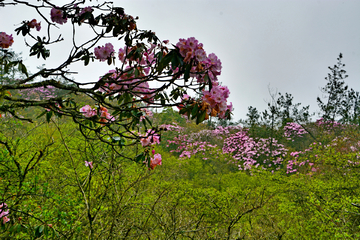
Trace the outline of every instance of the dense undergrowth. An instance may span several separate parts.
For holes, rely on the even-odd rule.
[[[111,147],[101,142],[83,138],[75,124],[63,119],[53,118],[50,123],[26,123],[4,117],[1,121],[1,139],[2,143],[0,157],[0,189],[2,202],[7,204],[9,222],[1,224],[1,237],[19,239],[85,239],[231,239],[356,239],[360,237],[359,221],[360,217],[358,150],[359,128],[355,125],[342,125],[341,131],[331,131],[319,126],[314,133],[319,141],[315,145],[306,136],[289,141],[284,137],[280,140],[288,150],[277,170],[273,171],[263,167],[255,167],[245,170],[239,170],[239,158],[234,165],[231,154],[222,152],[221,139],[210,138],[213,145],[219,145],[189,156],[179,158],[180,153],[170,152],[174,147],[167,146],[166,141],[174,138],[177,132],[169,131],[163,134],[162,144],[154,149],[162,155],[163,164],[151,171],[143,165],[119,157],[122,151],[135,155],[138,147],[129,148]],[[206,125],[183,122],[186,126],[184,131],[193,132],[215,131]],[[297,168],[297,172],[287,173],[287,165],[295,160],[299,163],[309,161]],[[302,146],[308,142],[312,143],[302,149],[295,149],[295,140]],[[85,161],[93,163],[93,169],[85,165]],[[161,120],[163,114],[158,114],[153,117]],[[233,133],[239,132],[239,128],[233,128]],[[304,151],[298,155],[290,153]],[[277,135],[283,130],[277,129]]]

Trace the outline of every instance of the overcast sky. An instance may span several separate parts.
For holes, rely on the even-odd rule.
[[[213,52],[221,59],[223,68],[219,81],[228,86],[231,92],[230,99],[234,106],[234,120],[245,119],[248,106],[255,106],[261,111],[266,108],[266,102],[270,100],[269,89],[283,93],[287,92],[293,94],[295,102],[300,102],[304,105],[310,105],[313,111],[317,110],[316,97],[322,95],[320,90],[326,83],[325,78],[329,71],[327,67],[335,64],[339,53],[343,53],[343,61],[346,65],[345,69],[349,77],[346,81],[348,85],[356,90],[360,91],[360,1],[311,0],[289,0],[285,1],[273,0],[230,1],[170,0],[165,1],[155,0],[114,0],[114,5],[124,7],[126,13],[135,16],[139,16],[138,29],[154,30],[160,39],[168,39],[175,44],[179,38],[195,37],[204,44],[204,48],[208,54]],[[15,23],[15,16],[20,21],[18,8],[0,8],[0,31],[4,31],[10,34],[10,30],[14,25],[9,26],[9,22]],[[31,13],[21,12],[22,16]],[[18,51],[14,44],[13,50]]]

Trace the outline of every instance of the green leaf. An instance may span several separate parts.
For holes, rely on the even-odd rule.
[[[187,112],[187,108],[182,108],[181,110],[180,108],[179,114],[181,114],[181,115],[186,113]]]
[[[113,26],[111,25],[107,26],[107,27],[105,32],[108,33],[112,30]]]
[[[192,119],[193,119],[197,116],[198,110],[198,104],[196,103],[192,110],[191,115],[192,115]]]
[[[172,60],[177,57],[177,52],[175,50],[171,50],[166,56],[159,61],[158,67],[157,71],[160,73],[162,72],[165,67],[167,67]]]
[[[112,116],[115,116],[119,114],[121,112],[117,110],[115,110],[112,114]]]
[[[126,46],[131,47],[132,43],[132,40],[130,38],[130,34],[128,31],[127,36],[126,34],[124,41],[125,39]]]
[[[88,55],[83,56],[81,59],[84,60],[84,65],[87,66],[88,65],[90,60],[90,56]]]
[[[183,65],[183,61],[182,58],[176,50],[176,55],[172,58],[171,62],[171,66],[174,71],[177,67],[178,67],[182,65]]]
[[[46,113],[46,119],[48,123],[49,123],[53,114],[53,111],[50,111]]]
[[[196,120],[196,124],[198,124],[204,121],[206,114],[206,110],[204,111],[199,114],[198,115]]]
[[[83,51],[79,51],[74,57],[76,58],[80,58],[84,53]]]
[[[147,116],[146,118],[145,116],[145,119],[149,124],[152,128],[152,123]]]
[[[42,224],[41,226],[37,226],[35,229],[35,237],[41,237],[42,233],[44,229],[44,227]]]
[[[26,75],[28,78],[28,74],[27,69],[24,64],[20,61],[18,67],[19,71],[20,71]]]
[[[211,82],[207,73],[204,77],[204,81],[205,83],[209,82],[211,85]]]
[[[184,75],[184,80],[187,81],[188,81],[188,80],[190,77],[190,71],[192,66],[190,65],[192,64],[188,64],[186,67],[186,69]]]
[[[138,163],[140,162],[144,162],[145,160],[145,155],[146,154],[142,153],[138,155],[137,155],[135,159],[133,160]]]
[[[165,98],[162,93],[161,95],[160,93],[161,99],[160,100],[162,105],[165,105]]]
[[[135,71],[135,79],[136,77],[137,79],[140,74],[139,70],[136,68]]]
[[[122,147],[126,145],[126,139],[122,137],[120,141],[119,142],[119,146]]]
[[[44,229],[44,235],[48,236],[49,235],[49,231],[48,228],[50,227],[46,226]]]
[[[40,114],[37,118],[37,119],[41,117],[47,113],[49,112],[46,110]]]

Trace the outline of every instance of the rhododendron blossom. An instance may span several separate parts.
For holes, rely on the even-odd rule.
[[[295,140],[291,138],[294,137],[303,137],[301,136],[307,133],[305,129],[299,124],[292,122],[288,123],[284,126],[284,136],[288,139],[286,140],[290,140],[294,141]]]
[[[114,52],[115,52],[112,44],[110,43],[106,43],[105,46],[99,47],[101,46],[99,46],[94,49],[95,57],[101,61],[105,61],[109,58],[113,56]]]
[[[98,121],[103,122],[105,123],[109,121],[114,121],[114,117],[112,116],[111,115],[105,107],[101,107],[99,108],[100,118],[102,118]]]
[[[174,150],[170,150],[170,152],[175,152],[180,153],[180,158],[190,158],[190,157],[200,153],[204,155],[205,152],[208,151],[212,152],[215,148],[220,146],[212,144],[207,140],[212,139],[222,140],[224,136],[228,135],[233,130],[240,129],[236,126],[224,127],[219,127],[214,130],[203,130],[196,133],[186,134],[183,132],[185,129],[174,124],[175,125],[165,125],[159,126],[166,129],[169,131],[175,131],[179,134],[171,140],[168,140],[168,147],[171,145],[175,145],[177,148]],[[208,158],[204,157],[202,158],[205,160]]]
[[[36,22],[38,21],[35,19],[34,19],[32,20],[28,23],[28,26],[31,28],[36,28],[37,31],[40,31],[41,27],[40,22]]]
[[[9,35],[4,32],[0,32],[0,47],[3,48],[9,48],[13,43],[14,42],[13,39],[12,35]]]
[[[100,118],[99,121],[99,122],[106,123],[110,121],[114,121],[115,119],[108,111],[108,109],[104,107],[100,106],[97,110],[88,105],[83,106],[85,107],[80,108],[80,113],[82,113],[85,117],[90,118],[94,116],[98,116]]]
[[[217,116],[217,114],[219,118],[225,118],[225,113],[227,110],[231,111],[232,109],[232,103],[229,105],[227,105],[227,99],[229,96],[230,92],[226,86],[222,86],[215,84],[210,91],[203,90],[203,95],[202,100],[207,103],[208,103],[211,108],[211,109],[208,110],[208,113],[212,116]]]
[[[61,25],[67,22],[67,17],[64,16],[64,12],[61,9],[57,8],[52,8],[50,13],[51,17],[51,20],[56,23],[61,24]]]
[[[0,206],[0,219],[4,220],[3,221],[3,224],[5,224],[5,223],[10,221],[9,217],[8,219],[9,212],[8,207],[6,203],[1,203]]]
[[[125,59],[126,57],[126,52],[124,48],[120,48],[118,52],[118,57],[120,61],[126,63]]]
[[[88,6],[89,7],[86,7],[82,9],[81,10],[79,14],[79,16],[80,16],[86,13],[87,12],[92,12],[93,11],[92,7]]]
[[[97,113],[96,109],[91,108],[89,105],[85,105],[84,107],[80,108],[80,111],[85,117],[89,118],[93,116],[97,115]]]
[[[90,167],[91,170],[93,167],[93,163],[94,162],[90,161],[91,162],[85,161],[85,165],[86,167]]]
[[[151,158],[150,161],[150,168],[153,169],[158,165],[162,165],[162,158],[161,154],[158,153],[153,155],[155,156]]]
[[[154,130],[150,129],[149,129],[146,134],[146,135],[141,137],[140,142],[143,147],[144,147],[155,144],[159,144],[160,142],[160,137]]]

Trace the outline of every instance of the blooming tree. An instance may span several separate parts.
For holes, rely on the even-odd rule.
[[[139,30],[135,18],[126,13],[123,8],[112,6],[110,2],[92,1],[88,6],[87,1],[75,0],[59,6],[48,0],[29,2],[17,0],[0,1],[0,7],[10,8],[22,5],[32,9],[39,14],[16,24],[15,32],[3,32],[0,28],[0,68],[4,77],[16,69],[21,75],[10,81],[1,81],[0,90],[0,116],[8,116],[30,122],[34,122],[33,111],[30,117],[22,112],[34,108],[41,109],[36,118],[45,117],[47,122],[53,122],[58,129],[60,141],[67,150],[68,157],[74,169],[73,176],[76,186],[81,194],[84,208],[90,228],[89,238],[93,238],[93,224],[109,192],[109,185],[101,183],[100,189],[95,183],[98,179],[116,182],[119,164],[118,159],[126,159],[145,164],[151,170],[162,164],[162,156],[155,151],[154,145],[160,144],[162,128],[154,125],[151,120],[152,110],[167,107],[178,107],[180,113],[200,123],[212,116],[230,120],[232,104],[226,102],[230,92],[227,87],[220,84],[217,77],[221,74],[221,62],[214,53],[207,54],[202,43],[193,37],[181,39],[171,46],[168,40],[160,40],[153,31]],[[21,162],[12,147],[12,139],[5,138],[0,140],[6,159],[11,159],[14,168],[5,165],[15,177],[8,177],[1,190],[5,192],[0,199],[0,217],[3,225],[11,225],[19,215],[19,225],[22,218],[30,218],[38,224],[33,230],[36,237],[40,237],[45,230],[65,234],[62,230],[54,230],[53,224],[27,213],[26,203],[33,200],[22,194],[25,180],[44,157],[44,153],[56,141],[51,137],[50,142],[25,163]],[[55,122],[55,118],[67,117],[77,124],[79,130],[89,144],[98,139],[109,148],[100,158],[93,158],[83,153],[81,165],[76,161],[66,143],[59,125]],[[62,56],[55,56],[60,63],[54,67],[46,65],[34,73],[30,73],[22,60],[14,57],[14,52],[22,44],[13,38],[14,34],[23,36],[30,51],[30,57],[49,61],[53,47],[69,39],[68,49],[61,47]],[[101,76],[95,76],[87,82],[77,80],[75,68],[81,63],[88,68],[101,64],[112,66],[111,70],[105,70]],[[72,35],[65,39],[61,36],[54,38],[54,32],[70,26]],[[78,38],[80,30],[85,28],[91,31],[83,42]],[[15,195],[9,190],[9,186],[17,187]],[[22,156],[21,161],[27,161],[28,153]],[[84,177],[83,171],[88,172],[88,177]],[[84,152],[88,149],[94,149],[84,146]],[[102,173],[108,173],[107,177],[103,177]],[[105,162],[104,157],[111,160]],[[82,101],[77,100],[80,95]]]
[[[154,32],[138,29],[135,18],[128,14],[120,7],[111,7],[108,2],[97,2],[90,6],[83,1],[72,1],[61,6],[54,5],[51,1],[39,1],[35,4],[16,0],[12,1],[1,1],[0,6],[4,7],[20,5],[35,9],[39,13],[38,17],[31,20],[25,20],[15,29],[15,33],[0,32],[0,49],[2,53],[0,63],[6,73],[17,66],[24,76],[13,84],[2,84],[0,112],[8,113],[17,118],[29,121],[33,119],[23,117],[16,112],[20,108],[39,107],[44,109],[43,114],[49,123],[53,115],[60,117],[67,116],[72,118],[79,126],[80,131],[86,136],[93,134],[102,141],[110,145],[123,147],[141,144],[145,151],[139,154],[133,160],[146,162],[150,168],[161,161],[158,155],[150,156],[151,145],[159,142],[161,129],[152,125],[149,117],[152,109],[177,106],[181,113],[193,118],[198,124],[211,116],[230,119],[233,104],[228,104],[229,90],[218,82],[218,77],[221,73],[221,62],[214,53],[207,54],[202,43],[193,37],[183,39],[171,46],[168,40],[161,41]],[[10,47],[16,48],[19,42],[14,43],[13,34],[22,34],[30,48],[30,56],[48,60],[50,56],[50,47],[65,40],[60,36],[54,40],[52,32],[56,27],[60,29],[66,25],[72,25],[72,44],[69,48],[65,60],[56,67],[44,68],[30,75],[22,60],[12,61]],[[114,66],[112,70],[85,83],[76,80],[76,75],[71,70],[74,63],[81,62],[86,66],[91,66],[95,61]],[[48,93],[46,98],[29,98],[29,93],[40,89],[44,91],[65,90],[71,95],[61,96]],[[79,30],[85,26],[91,27],[92,33],[85,42],[80,43],[76,37]],[[89,97],[95,104],[81,105],[72,99],[71,94],[80,94]],[[46,36],[40,35],[41,28],[47,28]],[[187,94],[200,96],[194,99]],[[62,82],[55,80],[59,77],[63,78]],[[115,41],[109,42],[111,38],[116,39],[116,46]],[[155,82],[161,87],[153,87]]]

